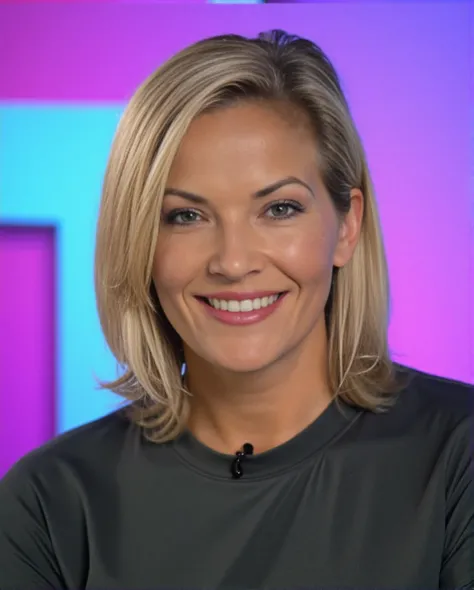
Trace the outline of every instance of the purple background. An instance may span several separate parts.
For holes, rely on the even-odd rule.
[[[111,122],[144,77],[175,52],[202,37],[229,32],[252,34],[275,26],[314,39],[329,55],[339,72],[367,151],[378,196],[390,268],[393,310],[389,342],[397,360],[437,374],[474,382],[474,256],[472,179],[473,93],[473,6],[467,2],[339,2],[310,5],[238,6],[131,4],[36,4],[0,5],[0,114],[3,131],[0,147],[0,222],[18,225],[56,226],[60,231],[3,232],[0,301],[2,382],[0,392],[0,448],[9,450],[0,461],[0,472],[23,453],[56,433],[92,419],[111,409],[110,399],[95,390],[94,373],[107,379],[111,361],[100,357],[101,338],[91,305],[92,237],[102,170],[113,129]],[[78,201],[68,194],[66,178],[85,183]],[[60,170],[53,168],[59,153],[72,154],[64,146],[82,146],[79,157],[65,156]],[[76,259],[64,247],[73,235]],[[88,297],[74,296],[85,285]],[[63,127],[48,123],[64,117]],[[77,342],[88,344],[78,354]]]
[[[3,467],[13,463],[18,457],[31,450],[52,436],[55,430],[55,322],[55,232],[53,228],[28,228],[0,227],[0,275],[2,279],[0,293],[0,370],[2,385],[0,400],[1,433],[0,438],[0,475]]]

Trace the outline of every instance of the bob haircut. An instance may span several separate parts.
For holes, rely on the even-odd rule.
[[[181,340],[163,313],[152,281],[152,267],[160,223],[162,200],[171,165],[190,123],[201,114],[248,100],[265,101],[296,107],[309,116],[321,159],[321,176],[340,218],[350,209],[350,189],[359,188],[364,196],[364,211],[360,239],[349,263],[334,271],[332,285],[325,309],[328,337],[330,383],[335,399],[339,397],[351,405],[379,413],[392,405],[401,375],[389,355],[387,337],[389,313],[388,271],[374,192],[363,147],[333,66],[319,47],[308,40],[275,29],[251,39],[236,35],[217,36],[197,42],[175,55],[145,80],[135,93],[125,110],[116,131],[105,175],[97,229],[95,261],[95,285],[99,317],[105,338],[121,369],[118,379],[100,384],[125,398],[131,419],[142,428],[147,439],[158,443],[172,440],[184,430],[189,412],[189,393],[181,377],[183,360]]]

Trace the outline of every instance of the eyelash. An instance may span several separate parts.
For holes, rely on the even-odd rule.
[[[282,200],[270,204],[264,212],[267,212],[275,207],[282,206],[293,209],[292,213],[288,215],[276,217],[270,217],[271,221],[285,220],[290,219],[305,211],[305,207],[296,201],[290,200]],[[193,225],[197,221],[185,222],[177,222],[178,216],[190,212],[200,215],[195,209],[189,208],[178,208],[169,212],[164,218],[164,222],[168,225],[178,225],[182,226]]]

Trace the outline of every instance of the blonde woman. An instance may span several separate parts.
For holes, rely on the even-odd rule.
[[[118,380],[103,384],[128,400],[124,407],[104,418],[67,433],[19,461],[0,484],[0,589],[229,589],[338,588],[392,590],[474,588],[474,488],[470,434],[473,388],[393,364],[387,345],[388,297],[387,269],[374,194],[363,149],[333,66],[312,42],[274,30],[253,40],[231,35],[204,40],[175,55],[142,84],[128,106],[118,127],[106,173],[97,232],[95,287],[103,332],[122,370]]]

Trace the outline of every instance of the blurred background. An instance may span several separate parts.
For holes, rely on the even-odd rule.
[[[435,374],[474,383],[474,4],[471,0],[375,1],[339,0],[252,6],[250,2],[217,2],[220,7],[198,0],[187,3],[126,2],[112,1],[0,3],[0,477],[19,457],[56,435],[113,411],[121,400],[97,388],[96,380],[114,377],[118,371],[102,337],[95,308],[93,285],[94,235],[103,174],[113,134],[125,104],[141,81],[175,52],[204,37],[226,33],[252,35],[276,27],[314,40],[327,53],[338,71],[365,146],[378,197],[390,269],[392,308],[389,340],[394,360]]]

